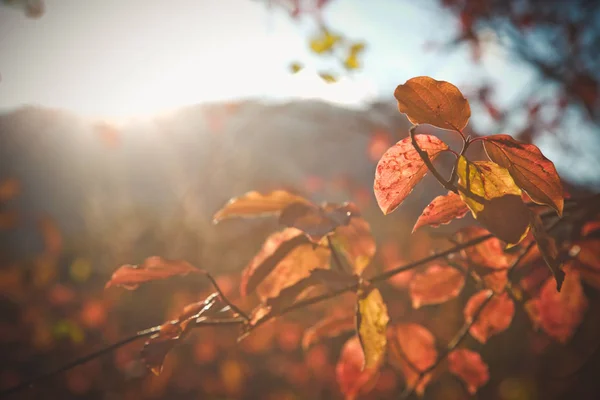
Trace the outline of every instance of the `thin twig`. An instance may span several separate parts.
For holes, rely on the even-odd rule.
[[[250,319],[248,315],[243,311],[233,304],[224,294],[214,278],[210,273],[206,272],[205,271],[205,276],[210,280],[215,289],[219,294],[220,298],[235,312],[245,319],[247,321]]]
[[[416,124],[409,129],[409,133],[413,147],[417,152],[429,170],[439,182],[443,186],[448,190],[456,193],[458,192],[456,186],[445,180],[433,164],[427,152],[422,150],[416,141],[415,132],[414,132],[417,127]]]

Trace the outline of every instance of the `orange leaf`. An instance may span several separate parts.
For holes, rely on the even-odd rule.
[[[339,251],[350,263],[355,274],[360,275],[371,261],[376,251],[376,244],[371,232],[370,226],[366,220],[360,217],[352,217],[348,225],[336,227],[334,234],[330,236],[332,243],[337,251]]]
[[[547,233],[543,225],[541,218],[536,213],[530,213],[532,232],[544,260],[546,264],[549,268],[556,282],[557,291],[560,291],[566,274],[561,270],[561,264],[558,258],[558,250],[554,238]]]
[[[424,273],[418,274],[413,279],[410,284],[410,294],[414,308],[419,308],[424,305],[439,304],[456,297],[460,292],[464,285],[464,276],[462,272],[454,268],[448,266],[432,265]]]
[[[364,369],[379,368],[384,359],[387,341],[386,331],[389,318],[386,305],[378,289],[374,288],[359,291],[357,307],[357,330],[364,353],[365,357]]]
[[[472,396],[476,393],[478,389],[487,383],[489,379],[489,372],[487,364],[482,359],[479,353],[466,349],[459,349],[451,352],[448,356],[449,371],[462,379],[466,383],[468,391]]]
[[[378,377],[378,373],[377,369],[362,369],[365,363],[365,359],[360,341],[356,335],[347,341],[344,345],[341,352],[340,357],[336,366],[336,378],[341,391],[344,395],[346,400],[353,400],[360,394],[366,393],[372,389]]]
[[[480,312],[478,317],[469,330],[470,335],[480,342],[485,343],[490,337],[507,329],[511,324],[514,314],[514,302],[504,293],[492,297]],[[467,323],[473,321],[476,311],[480,309],[481,305],[490,295],[490,290],[482,290],[471,297],[467,303],[464,310],[464,316]]]
[[[521,199],[521,191],[516,185],[509,173],[508,170],[492,162],[485,162],[481,161],[471,162],[461,155],[457,164],[457,172],[459,177],[460,195],[471,211],[474,217],[484,225],[489,231],[502,240],[512,245],[519,243],[525,236],[529,229],[529,211]]]
[[[409,80],[395,89],[394,95],[398,103],[399,111],[406,114],[410,122],[416,125],[421,123],[430,124],[442,129],[462,131],[467,124],[471,114],[469,103],[456,86],[444,81],[438,81],[426,76],[420,76]]]
[[[405,378],[408,387],[414,387],[421,372],[425,371],[434,365],[438,356],[435,346],[435,339],[433,335],[429,330],[422,326],[414,323],[401,324],[392,328],[391,332],[390,361],[392,365],[401,370]],[[421,396],[429,383],[432,377],[432,372],[426,374],[414,390]]]
[[[558,214],[562,216],[564,201],[562,185],[558,174],[553,163],[543,155],[538,147],[532,144],[525,144],[515,140],[509,135],[500,134],[484,137],[483,142],[486,153],[491,160],[508,170],[517,185],[526,192],[534,202],[550,206],[556,210]]]
[[[302,341],[302,345],[304,349],[307,349],[316,343],[326,338],[336,337],[346,332],[356,329],[356,317],[355,313],[348,313],[347,315],[337,316],[333,316],[322,319],[318,323],[307,329],[304,333]]]
[[[448,194],[436,197],[423,211],[414,226],[412,232],[414,232],[421,227],[427,225],[437,227],[442,224],[449,224],[452,220],[461,218],[465,216],[469,210],[469,209],[459,195],[453,192],[448,192]]]
[[[124,265],[118,268],[113,274],[110,280],[105,287],[108,288],[112,286],[120,286],[131,290],[137,288],[140,284],[155,280],[164,279],[178,275],[183,276],[192,273],[199,273],[203,271],[196,268],[186,261],[180,260],[168,260],[158,256],[146,258],[143,263],[139,265]]]
[[[550,336],[562,343],[566,343],[572,336],[575,331],[582,321],[586,310],[588,307],[588,301],[584,294],[579,274],[576,270],[572,269],[567,272],[561,292],[557,291],[552,279],[548,279],[542,288],[538,297],[526,303],[526,310],[535,326],[540,327]]]
[[[379,161],[376,170],[374,185],[374,191],[379,206],[384,214],[389,214],[397,208],[411,192],[415,186],[427,173],[427,167],[411,143],[411,138],[407,137],[388,149]],[[429,158],[433,161],[440,153],[449,147],[437,137],[430,135],[415,135],[415,139],[421,149],[428,154]]]
[[[510,254],[504,251],[504,247],[501,241],[494,237],[478,244],[467,248],[462,252],[469,262],[471,264],[478,267],[500,270],[506,269],[512,264],[516,257],[514,254]],[[460,229],[456,234],[457,239],[462,243],[487,235],[490,232],[480,227],[474,226],[470,226]]]
[[[225,206],[214,215],[213,222],[217,223],[226,218],[239,217],[258,217],[272,215],[277,215],[285,208],[291,204],[296,203],[300,203],[309,204],[309,201],[302,197],[283,190],[277,190],[267,194],[262,194],[255,191],[249,192],[242,196],[231,199]]]

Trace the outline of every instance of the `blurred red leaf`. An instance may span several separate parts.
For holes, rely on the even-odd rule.
[[[442,224],[449,224],[452,220],[462,218],[468,213],[469,209],[459,195],[453,192],[450,192],[446,195],[436,197],[426,208],[425,208],[415,224],[412,231],[414,232],[421,227],[427,225],[437,227]]]
[[[561,216],[564,203],[562,184],[553,163],[545,157],[537,146],[520,142],[507,135],[502,134],[483,137],[484,148],[489,158],[499,165],[507,169],[517,185],[529,194],[533,201],[537,203],[547,205],[555,209]]]
[[[6,230],[15,228],[19,222],[19,213],[15,210],[9,210],[5,211],[0,211],[0,230]]]
[[[462,252],[469,262],[477,266],[482,267],[499,270],[508,268],[512,263],[516,257],[514,254],[509,254],[504,251],[504,246],[500,240],[494,237],[474,246],[471,246]],[[456,234],[456,238],[462,243],[490,234],[490,232],[485,229],[475,226],[469,226],[459,230]]]
[[[424,273],[417,274],[412,280],[410,284],[410,294],[414,308],[419,308],[424,305],[439,304],[449,300],[457,296],[464,286],[464,276],[463,272],[449,266],[433,265],[428,268]]]
[[[465,383],[470,394],[474,395],[478,389],[487,383],[489,379],[489,372],[487,364],[482,359],[479,353],[466,349],[457,349],[448,354],[448,363],[449,371],[462,379]]]
[[[324,318],[311,327],[305,330],[302,340],[302,345],[304,349],[307,349],[318,342],[324,339],[338,336],[345,332],[351,331],[356,329],[356,316],[354,312],[339,316],[337,315]]]
[[[401,370],[406,380],[406,385],[412,388],[416,383],[422,371],[426,371],[434,365],[438,356],[435,344],[435,338],[431,332],[423,326],[414,323],[395,325],[390,331],[390,361],[392,365]],[[419,385],[415,389],[417,394],[422,395],[426,387],[432,379],[432,372],[425,375],[420,381]]]
[[[385,356],[387,341],[386,331],[389,318],[386,305],[378,289],[374,288],[367,288],[366,290],[362,289],[359,292],[357,307],[357,330],[364,353],[365,357],[365,369],[373,368],[378,369],[383,361]]]
[[[44,253],[50,256],[55,257],[59,256],[62,250],[63,246],[63,240],[62,235],[59,228],[54,219],[48,216],[44,216],[38,220],[38,226],[42,234],[44,242]]]
[[[470,335],[480,342],[485,343],[490,337],[499,333],[507,329],[511,324],[514,314],[514,303],[506,293],[493,296],[480,312],[478,317],[469,329]],[[469,323],[473,321],[476,311],[480,309],[481,305],[490,295],[490,290],[482,290],[471,297],[467,303],[464,310],[464,317],[466,322]]]
[[[120,267],[114,272],[110,280],[105,287],[108,288],[112,286],[120,286],[130,290],[136,289],[140,284],[155,280],[164,279],[179,275],[184,276],[190,273],[200,273],[204,271],[196,268],[186,261],[180,260],[168,260],[158,256],[146,258],[143,263],[139,265],[132,265],[128,264]]]
[[[366,393],[372,389],[377,380],[378,373],[377,369],[363,368],[365,363],[365,359],[359,338],[356,335],[347,341],[343,347],[336,368],[336,379],[346,400],[353,400],[360,394]]]
[[[406,259],[402,257],[397,243],[392,241],[388,241],[381,244],[379,255],[385,271],[398,267],[402,265],[406,264]],[[410,269],[397,274],[389,278],[387,282],[396,288],[401,289],[408,287],[415,273],[414,269]]]
[[[526,309],[533,323],[536,327],[541,328],[550,336],[562,343],[566,343],[570,339],[581,322],[588,307],[588,301],[584,294],[580,279],[580,274],[575,270],[571,268],[567,272],[561,292],[557,291],[552,278],[548,279],[542,288],[538,297],[526,303]]]
[[[264,194],[254,191],[249,192],[241,196],[232,199],[221,209],[213,216],[213,222],[217,223],[226,218],[241,217],[259,217],[271,215],[277,215],[288,206],[294,203],[310,204],[309,201],[302,197],[283,190],[277,190],[269,193]]]
[[[428,170],[425,164],[411,142],[411,138],[407,137],[388,149],[379,161],[376,170],[374,185],[374,191],[379,206],[384,214],[389,214],[397,208],[411,192],[415,186],[426,174]],[[449,147],[437,137],[430,135],[415,135],[415,139],[421,149],[428,154],[429,158],[433,161],[440,153]]]
[[[381,130],[375,130],[371,135],[369,139],[368,150],[369,159],[373,161],[378,161],[383,155],[392,145],[392,139],[391,135],[387,131]]]

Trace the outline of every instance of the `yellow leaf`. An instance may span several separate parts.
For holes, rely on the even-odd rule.
[[[510,245],[515,245],[523,239],[529,230],[529,211],[521,199],[521,191],[507,170],[495,163],[481,161],[471,162],[461,155],[458,161],[457,170],[459,181],[459,193],[462,199],[467,205],[475,218],[479,221],[493,234]]]
[[[291,204],[296,203],[309,203],[309,201],[302,197],[283,190],[277,190],[269,193],[264,194],[254,191],[249,192],[239,197],[231,199],[225,206],[214,215],[213,222],[217,223],[226,218],[239,217],[257,217],[278,214],[285,208]]]
[[[337,80],[337,78],[332,75],[331,74],[322,72],[323,73],[319,73],[319,76],[327,83],[335,83]]]
[[[396,88],[394,95],[397,100],[399,111],[406,114],[412,124],[429,124],[442,129],[462,131],[467,124],[471,114],[469,103],[456,86],[444,81],[438,81],[426,76],[419,76],[411,79]]]
[[[310,47],[312,51],[318,54],[321,54],[332,50],[335,45],[341,40],[341,36],[332,34],[324,28],[320,34],[311,38],[310,43]]]
[[[383,361],[387,343],[386,331],[389,318],[386,305],[378,289],[375,288],[369,291],[368,289],[359,291],[359,295],[357,309],[357,327],[358,333],[365,357],[365,363],[364,368],[366,369],[379,367]]]
[[[344,61],[344,65],[346,69],[350,70],[354,70],[359,68],[360,67],[360,63],[357,56],[354,54],[350,54]]]
[[[295,62],[290,65],[290,69],[293,74],[297,73],[303,69],[303,65],[297,62]]]

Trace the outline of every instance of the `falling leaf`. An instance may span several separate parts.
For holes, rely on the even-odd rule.
[[[463,272],[449,266],[433,265],[428,268],[424,273],[417,274],[410,283],[410,292],[413,308],[419,308],[424,305],[439,304],[449,300],[457,296],[464,286],[464,276]]]
[[[461,131],[468,123],[471,113],[469,103],[456,86],[444,81],[438,81],[426,76],[420,76],[409,80],[395,89],[394,95],[398,103],[399,111],[406,114],[410,122],[414,124],[429,124],[442,129]]]
[[[389,318],[386,305],[378,289],[374,288],[372,289],[369,288],[359,291],[357,310],[357,330],[365,356],[365,363],[364,368],[378,368],[384,360],[387,341],[386,333],[387,325]]]
[[[461,188],[460,195],[471,211],[474,217],[486,227],[489,231],[502,240],[512,245],[519,243],[525,236],[529,229],[529,211],[521,199],[521,190],[517,187],[509,173],[508,170],[492,162],[477,161],[471,162],[461,155],[457,165],[457,171]]]
[[[319,208],[312,204],[294,203],[285,208],[282,212],[279,219],[280,224],[299,229],[305,233],[312,242],[319,243],[322,238],[331,233],[339,226],[347,225],[352,217],[361,215],[358,210],[352,203],[346,203],[341,205],[335,204],[325,204]]]
[[[557,291],[560,291],[566,274],[561,270],[561,263],[558,259],[558,250],[554,238],[550,236],[546,230],[540,217],[534,213],[530,213],[532,232],[539,249],[546,264],[549,268],[556,282]]]
[[[366,220],[360,217],[352,217],[349,224],[337,227],[333,235],[330,237],[335,249],[343,255],[350,263],[353,272],[358,275],[361,275],[365,268],[368,266],[376,252],[376,244],[371,232],[370,226]]]
[[[556,210],[558,214],[562,215],[564,202],[563,189],[559,176],[553,163],[543,155],[538,147],[532,144],[527,144],[517,141],[508,135],[501,134],[484,137],[483,142],[486,153],[491,160],[508,170],[517,185],[526,192],[534,202],[550,206]]]
[[[331,338],[356,329],[356,317],[355,313],[348,313],[342,316],[336,315],[324,318],[311,327],[305,330],[302,340],[302,347],[306,349],[326,338]]]
[[[435,338],[431,332],[423,326],[413,323],[401,324],[392,327],[390,334],[390,362],[395,368],[400,369],[406,380],[407,387],[414,388],[417,394],[422,395],[426,387],[432,379],[432,373],[430,372],[424,375],[417,387],[415,388],[421,372],[423,372],[434,366],[438,357],[435,345]]]
[[[489,301],[487,300],[492,293],[488,290],[482,290],[471,297],[467,303],[464,310],[464,318],[467,323],[473,322],[469,330],[470,335],[480,342],[485,343],[490,337],[506,330],[511,324],[514,314],[514,303],[506,293],[493,296]],[[485,301],[487,302],[476,318],[476,313]]]
[[[384,214],[389,214],[397,208],[411,192],[415,186],[426,174],[428,169],[411,142],[411,138],[407,137],[388,149],[377,164],[374,186],[375,195],[379,206]],[[415,135],[415,139],[422,151],[426,152],[432,162],[443,150],[449,149],[447,145],[435,136],[429,135]]]
[[[310,48],[315,54],[320,54],[331,51],[338,42],[342,39],[340,35],[333,34],[326,29],[322,29],[320,33],[312,37],[309,42]]]
[[[190,273],[199,273],[203,272],[184,260],[168,260],[158,256],[146,258],[143,263],[139,265],[124,265],[120,267],[113,273],[111,278],[105,287],[108,288],[112,286],[120,286],[130,290],[136,289],[141,284],[155,280],[164,279],[175,276],[184,276]]]
[[[242,196],[231,199],[225,206],[214,215],[213,222],[217,223],[226,218],[239,217],[259,217],[273,215],[279,215],[281,211],[291,204],[298,203],[308,204],[310,202],[302,197],[293,194],[283,190],[277,190],[267,194],[264,194],[254,191],[249,192]]]
[[[482,359],[479,353],[466,349],[457,349],[448,354],[448,365],[449,371],[462,379],[465,383],[470,394],[473,395],[484,385],[489,381],[489,372],[487,364]]]
[[[562,343],[566,343],[572,336],[577,328],[583,320],[584,314],[588,307],[588,301],[584,294],[580,279],[580,274],[574,269],[568,269],[564,280],[562,290],[558,293],[553,279],[548,279],[543,286],[538,297],[526,303],[526,309],[534,325],[541,328],[550,336]]]
[[[469,210],[469,209],[459,195],[453,192],[448,192],[448,194],[436,197],[423,211],[414,226],[412,232],[414,232],[421,227],[427,225],[437,227],[442,224],[449,224],[452,220],[461,218],[465,216]]]
[[[365,358],[359,338],[356,335],[347,341],[344,345],[341,352],[340,357],[336,366],[336,379],[346,400],[354,400],[359,394],[363,394],[371,390],[376,382],[378,375],[377,369],[368,368],[364,370]]]
[[[495,270],[505,270],[513,263],[516,258],[515,254],[505,252],[503,243],[495,236],[476,245],[467,247],[462,252],[470,264],[478,267],[487,268]],[[474,239],[488,235],[490,232],[483,228],[475,226],[467,226],[459,230],[455,236],[460,243],[465,243]]]
[[[297,62],[295,62],[290,65],[290,69],[293,74],[297,73],[303,69],[303,65]]]
[[[325,72],[321,72],[320,71],[319,76],[324,82],[331,84],[337,82],[337,78],[333,75],[330,73]]]

